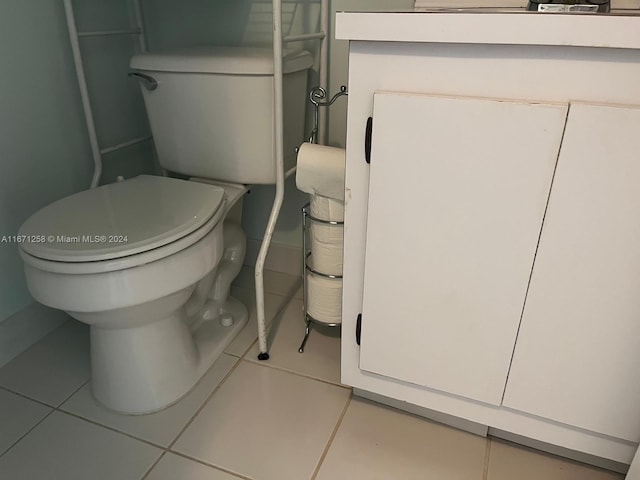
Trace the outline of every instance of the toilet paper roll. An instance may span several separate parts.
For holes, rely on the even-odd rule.
[[[345,149],[308,143],[303,143],[298,152],[297,160],[296,183],[298,189],[310,194],[316,194],[335,199],[344,200]]]
[[[343,269],[343,225],[330,225],[319,223],[313,220],[309,220],[310,248],[313,254],[314,270],[328,275],[342,275]],[[309,214],[313,217],[322,220],[343,221],[344,215],[344,205],[342,201],[327,198],[315,195],[311,195]]]
[[[339,221],[344,221],[344,201],[330,198],[319,195],[310,195],[310,207],[309,212],[313,217],[324,220]]]
[[[341,276],[343,272],[343,230],[342,226],[329,226],[312,224],[310,228],[310,247],[313,259],[313,265],[310,265],[313,270],[324,274]]]
[[[306,281],[307,293],[306,302],[307,313],[316,320],[327,323],[341,323],[342,289],[342,279],[334,279],[322,277],[314,274],[310,272],[306,272]]]

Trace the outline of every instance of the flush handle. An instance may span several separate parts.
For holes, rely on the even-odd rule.
[[[134,77],[138,78],[146,89],[150,91],[157,89],[158,83],[156,79],[148,75],[142,73],[136,72],[129,72],[128,75],[130,77]]]

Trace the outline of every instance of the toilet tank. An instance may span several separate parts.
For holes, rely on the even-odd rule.
[[[145,80],[139,77],[160,165],[166,170],[186,175],[246,184],[271,184],[276,182],[275,159],[273,92],[273,54],[271,49],[243,47],[198,47],[159,54],[146,53],[133,56],[130,65],[136,72],[153,78]],[[295,149],[304,140],[305,109],[307,94],[307,72],[312,64],[311,53],[304,51],[284,53],[283,65],[284,119],[284,155],[285,171],[295,164]],[[154,79],[158,88],[148,89]]]

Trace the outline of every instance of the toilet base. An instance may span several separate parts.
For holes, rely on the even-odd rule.
[[[90,331],[91,337],[92,392],[97,401],[106,407],[120,413],[135,415],[150,413],[164,409],[179,400],[190,391],[249,320],[246,306],[229,296],[220,310],[220,315],[213,318],[187,321],[181,308],[164,319],[133,328],[117,329],[106,329],[92,326]],[[222,325],[229,323],[229,315],[233,323],[228,326]]]

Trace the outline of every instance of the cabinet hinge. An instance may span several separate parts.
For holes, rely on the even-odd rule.
[[[368,117],[366,125],[365,136],[365,159],[366,163],[370,164],[371,158],[372,131],[373,123],[373,117]]]
[[[361,340],[361,327],[362,315],[361,313],[357,315],[356,328],[356,344],[360,346]]]

